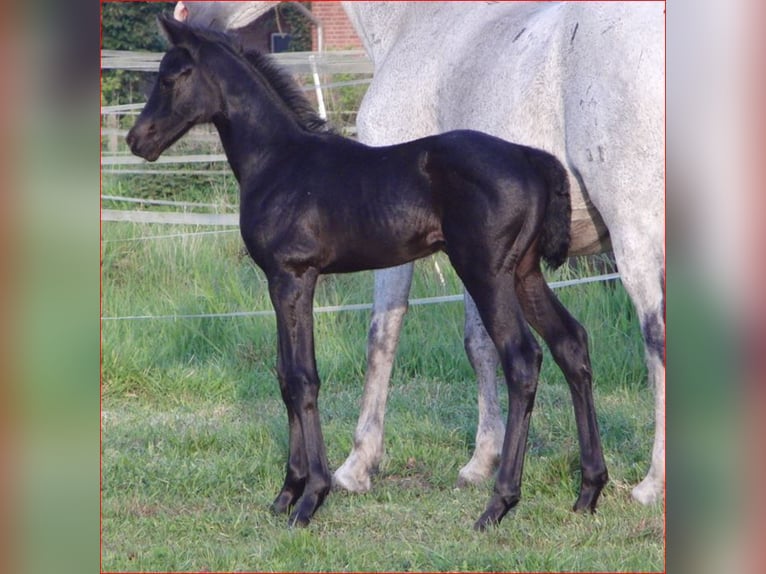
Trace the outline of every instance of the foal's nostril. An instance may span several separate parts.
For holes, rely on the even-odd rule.
[[[131,149],[131,150],[135,150],[136,146],[139,145],[141,139],[150,138],[154,137],[156,134],[156,127],[154,123],[149,124],[136,124],[131,128],[126,136],[126,142]]]

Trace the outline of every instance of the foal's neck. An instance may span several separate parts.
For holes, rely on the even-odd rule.
[[[215,78],[215,83],[220,86],[221,111],[213,117],[213,122],[218,132],[229,163],[239,183],[264,167],[265,158],[276,149],[301,137],[302,129],[294,115],[263,80],[257,72],[247,67],[245,63],[231,60],[227,60],[225,64],[211,66],[211,73]]]

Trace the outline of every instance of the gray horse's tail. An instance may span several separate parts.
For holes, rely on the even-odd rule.
[[[555,156],[539,150],[534,150],[528,156],[530,162],[544,179],[548,191],[549,197],[538,242],[540,253],[544,261],[553,269],[560,267],[567,258],[571,240],[571,204],[569,179],[565,168]]]

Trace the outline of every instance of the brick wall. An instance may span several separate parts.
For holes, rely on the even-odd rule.
[[[339,1],[312,1],[311,6],[312,13],[322,22],[324,37],[324,48],[329,50],[356,49],[364,48]],[[315,27],[312,33],[312,50],[318,50]]]

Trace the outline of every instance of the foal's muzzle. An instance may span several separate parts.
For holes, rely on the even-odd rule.
[[[162,149],[156,140],[156,129],[154,123],[136,123],[130,130],[126,137],[126,141],[130,148],[132,153],[149,161],[154,161],[161,155]]]

